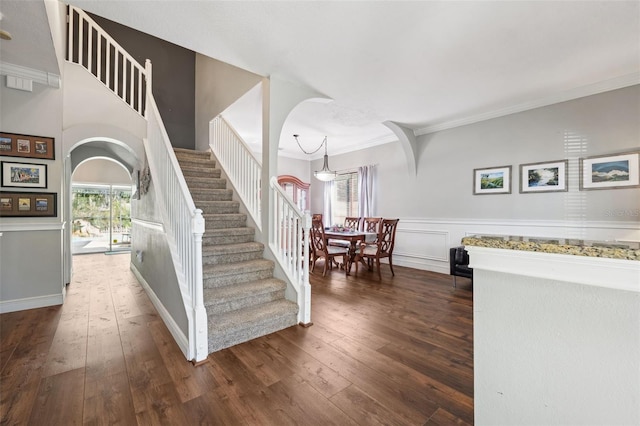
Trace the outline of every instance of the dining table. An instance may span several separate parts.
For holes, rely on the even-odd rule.
[[[373,243],[376,239],[378,234],[374,232],[368,232],[345,229],[336,229],[330,228],[324,230],[327,245],[329,244],[329,240],[337,240],[349,242],[349,253],[347,265],[345,265],[346,273],[349,276],[351,267],[354,261],[358,246],[358,242]]]

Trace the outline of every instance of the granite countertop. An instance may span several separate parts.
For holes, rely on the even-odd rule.
[[[619,259],[640,261],[640,242],[622,242],[594,241],[574,239],[513,236],[481,235],[476,235],[462,238],[462,245],[471,246],[528,251],[594,257]]]

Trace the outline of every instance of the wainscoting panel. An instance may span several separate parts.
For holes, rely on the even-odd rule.
[[[401,257],[406,257],[442,261],[447,261],[447,252],[446,247],[448,246],[449,236],[448,231],[436,231],[416,229],[398,228],[396,238],[396,246],[394,250],[394,255]]]
[[[476,234],[495,235],[515,235],[535,237],[573,238],[606,241],[640,241],[640,226],[638,222],[621,221],[617,222],[591,221],[543,221],[454,219],[440,218],[436,219],[420,218],[400,218],[396,236],[396,242],[393,259],[395,265],[449,274],[449,248],[460,244],[463,237]]]

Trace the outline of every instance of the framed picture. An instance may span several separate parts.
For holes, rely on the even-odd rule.
[[[34,164],[7,162],[1,162],[1,186],[6,187],[35,188],[47,188],[47,165],[41,164]]]
[[[612,189],[640,187],[640,152],[631,152],[618,154],[589,157],[580,159],[580,190],[605,189]]]
[[[55,160],[54,138],[50,137],[34,136],[0,132],[0,156],[20,157],[51,160]]]
[[[27,192],[0,192],[0,217],[53,217],[57,216],[57,193]]]
[[[479,169],[474,169],[474,195],[495,194],[507,194],[511,193],[511,166],[502,166],[500,167],[485,168]]]
[[[557,192],[568,191],[568,160],[561,160],[548,162],[524,164],[520,164],[520,193],[551,192]]]

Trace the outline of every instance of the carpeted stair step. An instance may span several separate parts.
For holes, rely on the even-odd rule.
[[[255,229],[250,227],[244,227],[233,228],[207,229],[203,237],[203,246],[207,245],[230,244],[249,242],[255,241]]]
[[[233,190],[229,189],[221,189],[203,188],[197,189],[191,189],[192,198],[196,204],[201,201],[228,201],[232,200],[233,196]]]
[[[209,177],[198,177],[186,178],[185,176],[186,183],[190,190],[198,188],[209,189],[209,188],[216,189],[226,189],[227,182],[226,179]]]
[[[199,168],[211,170],[214,170],[216,166],[216,161],[210,158],[183,158],[177,157],[178,162],[181,168],[185,167],[193,169],[195,168]]]
[[[209,340],[208,344],[210,353],[278,331],[297,324],[297,313],[298,309],[296,304],[285,299],[227,313],[222,315],[210,315],[208,319]]]
[[[197,151],[188,149],[180,148],[174,148],[174,152],[177,158],[181,160],[187,159],[192,160],[208,159],[212,159],[211,152],[209,151]]]
[[[239,207],[240,203],[237,201],[200,201],[202,200],[195,201],[196,207],[202,210],[204,214],[235,214],[239,213]]]
[[[272,261],[264,259],[253,260],[229,264],[213,265],[203,265],[203,284],[204,288],[212,288],[264,279],[273,277],[274,264]]]
[[[217,315],[248,307],[283,299],[285,294],[286,284],[281,280],[273,278],[260,280],[216,288],[208,288],[204,289],[204,304],[209,315],[215,314]]]
[[[245,243],[219,245],[203,246],[202,255],[203,265],[216,265],[247,261],[259,259],[263,258],[264,245],[257,242],[247,242]]]
[[[198,177],[206,177],[221,178],[221,169],[202,167],[195,167],[183,166],[181,163],[181,167],[185,180]]]
[[[234,214],[203,214],[205,221],[205,232],[212,229],[229,228],[239,228],[245,226],[247,218],[245,214],[238,213]]]

